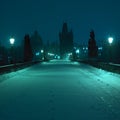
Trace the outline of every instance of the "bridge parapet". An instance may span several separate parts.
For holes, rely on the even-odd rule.
[[[28,67],[32,65],[36,64],[40,62],[43,62],[41,61],[31,61],[31,62],[17,63],[8,65],[0,66],[0,74],[2,74],[8,72],[17,71],[15,70],[24,69],[22,68]]]
[[[92,61],[88,60],[78,60],[76,61],[80,62],[91,65],[97,68],[98,68],[112,72],[120,74],[120,64],[108,63],[97,61],[90,60]]]

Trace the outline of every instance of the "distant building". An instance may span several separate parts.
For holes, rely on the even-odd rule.
[[[42,55],[41,54],[41,50],[43,50],[44,49],[43,44],[42,38],[41,37],[37,31],[35,31],[33,35],[31,37],[31,43],[33,54],[33,58],[34,60],[41,59]]]
[[[70,53],[73,51],[73,34],[72,30],[70,31],[68,31],[67,23],[64,23],[63,25],[62,32],[59,33],[60,49],[60,55],[62,59],[65,55],[65,54]]]

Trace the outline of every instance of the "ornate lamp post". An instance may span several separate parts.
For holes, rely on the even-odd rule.
[[[13,63],[14,59],[13,52],[13,46],[15,42],[15,39],[14,38],[10,38],[9,41],[10,41],[11,49],[11,56],[10,63]]]
[[[109,46],[110,44],[109,49],[109,61],[112,62],[112,56],[113,58],[112,54],[112,50],[111,46],[113,42],[114,38],[113,40],[113,37],[109,37],[108,40]]]

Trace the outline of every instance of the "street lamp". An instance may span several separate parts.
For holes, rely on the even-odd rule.
[[[110,37],[109,36],[108,41],[110,45],[112,44],[114,39],[112,38],[114,37]]]
[[[44,56],[46,55],[44,55],[45,53],[43,49],[42,48],[41,53],[42,60],[44,60]]]
[[[109,45],[110,43],[109,52],[109,59],[111,63],[112,61],[112,56],[113,58],[112,54],[112,50],[111,46],[112,48],[111,44],[112,44],[114,39],[112,38],[114,37],[109,37],[108,40]]]
[[[41,53],[44,53],[44,50],[41,50]]]
[[[10,41],[11,49],[11,58],[10,63],[13,63],[13,46],[15,42],[15,39],[14,38],[10,38],[9,41]]]
[[[13,45],[15,41],[15,39],[14,38],[10,38],[10,44]]]
[[[79,54],[80,52],[80,50],[78,48],[76,51],[76,54]]]

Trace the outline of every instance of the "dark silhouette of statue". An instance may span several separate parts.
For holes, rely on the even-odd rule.
[[[88,56],[91,57],[97,57],[98,55],[98,47],[96,46],[95,35],[93,29],[90,33],[90,38],[88,42]]]
[[[27,62],[32,60],[33,55],[30,41],[30,38],[28,34],[26,34],[24,38],[24,62]]]
[[[4,65],[8,63],[8,55],[7,48],[5,48],[5,47],[0,45],[0,65]]]
[[[61,58],[63,58],[65,54],[70,53],[73,51],[73,34],[72,30],[70,31],[68,31],[67,23],[64,23],[63,25],[62,32],[59,33],[60,49],[60,54]]]

